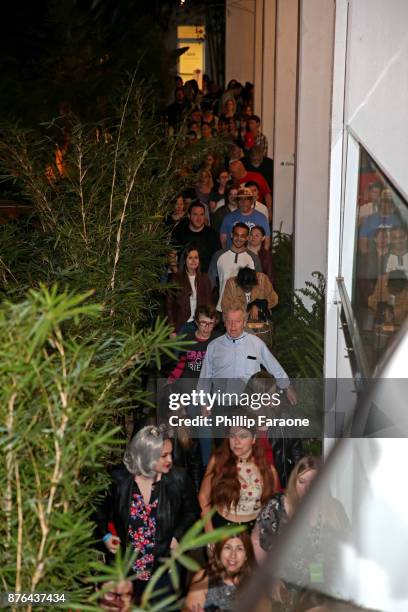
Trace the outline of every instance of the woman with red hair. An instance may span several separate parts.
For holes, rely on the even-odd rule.
[[[214,506],[216,511],[211,520],[206,523],[205,527],[206,531],[229,524],[237,524],[244,525],[248,531],[252,530],[261,508],[273,495],[279,488],[276,470],[267,461],[262,447],[256,437],[255,430],[242,427],[231,427],[229,435],[215,452],[209,462],[199,493],[199,499],[203,518]]]

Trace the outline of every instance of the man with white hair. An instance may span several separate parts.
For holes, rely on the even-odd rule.
[[[265,343],[256,336],[245,331],[245,325],[247,318],[247,313],[240,307],[223,312],[226,333],[209,343],[205,357],[203,361],[197,389],[209,392],[215,380],[229,379],[233,381],[241,380],[245,384],[252,375],[260,371],[262,366],[275,377],[279,387],[285,390],[289,402],[293,405],[297,402],[296,393],[290,385],[289,377],[278,361],[272,354]]]

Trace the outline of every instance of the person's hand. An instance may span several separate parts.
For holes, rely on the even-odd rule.
[[[201,412],[202,416],[211,416],[211,410],[207,408],[209,407],[204,406],[201,406]]]
[[[173,537],[170,544],[170,549],[173,550],[177,547],[179,543],[175,537]]]
[[[259,316],[259,311],[258,307],[254,304],[255,305],[252,305],[249,311],[249,315],[251,319],[257,320]]]
[[[283,581],[279,579],[274,581],[271,591],[271,596],[274,601],[284,604],[288,601],[289,594],[285,585]]]
[[[178,268],[177,252],[176,251],[172,251],[168,253],[167,259],[171,272],[177,272]]]
[[[286,396],[291,405],[296,405],[297,403],[297,395],[295,389],[291,386],[290,386],[285,389]]]
[[[104,543],[107,549],[113,554],[115,554],[117,550],[120,545],[121,541],[119,537],[115,535],[114,535],[106,541]]]
[[[204,609],[200,603],[196,603],[198,604],[194,604],[188,608],[189,612],[204,612]]]

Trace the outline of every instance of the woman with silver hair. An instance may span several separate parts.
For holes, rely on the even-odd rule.
[[[188,529],[196,520],[199,512],[192,483],[183,468],[173,467],[172,454],[172,441],[156,426],[146,426],[137,433],[128,444],[123,459],[123,465],[113,470],[111,486],[95,515],[98,535],[110,555],[114,555],[120,546],[124,551],[128,546],[139,552],[132,568],[136,575],[135,586],[136,595],[140,597],[157,564],[158,559],[169,555],[171,549],[175,547]],[[164,586],[171,586],[168,579]]]

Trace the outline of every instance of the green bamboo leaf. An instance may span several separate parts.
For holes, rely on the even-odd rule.
[[[173,587],[176,591],[180,588],[180,578],[178,568],[176,563],[175,562],[171,562],[169,568],[169,574]]]
[[[194,539],[202,530],[205,525],[210,521],[213,516],[215,512],[215,508],[214,508],[207,512],[205,516],[195,522],[184,535],[181,544],[188,546]]]
[[[198,548],[233,536],[245,531],[245,527],[238,525],[236,526],[228,526],[216,529],[212,531],[197,537],[192,544],[194,545],[194,548]]]
[[[177,595],[173,594],[152,605],[148,604],[148,608],[149,612],[160,612],[163,610],[167,611],[174,610],[181,610],[177,603],[178,599]]]
[[[177,557],[178,562],[184,567],[190,571],[195,572],[199,570],[200,568],[200,564],[198,564],[195,560],[188,556],[183,554],[182,554]]]

